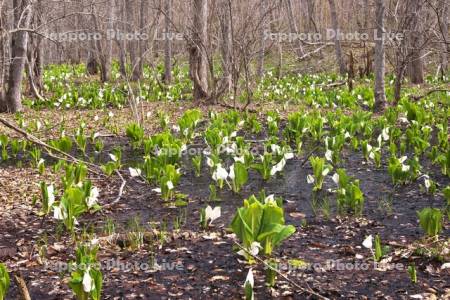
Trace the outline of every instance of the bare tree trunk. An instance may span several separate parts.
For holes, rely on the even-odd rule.
[[[101,61],[101,81],[106,82],[110,81],[111,77],[112,55],[114,54],[112,53],[113,47],[113,43],[112,39],[110,39],[105,41],[106,45],[105,50],[100,53]],[[107,30],[113,30],[114,26],[115,10],[115,0],[110,0],[108,9],[109,9]]]
[[[294,17],[292,5],[292,1],[290,0],[286,0],[287,11],[288,13],[289,25],[291,33],[298,34],[297,24],[296,23]],[[296,50],[295,48],[298,57],[302,57],[304,54],[302,43],[300,39],[296,39]]]
[[[5,40],[8,40],[5,38],[1,38],[0,41],[0,60],[1,58],[0,71],[0,112],[2,109],[2,103],[5,97],[5,92],[6,60],[6,51],[5,47],[7,43]],[[3,34],[4,30],[5,30],[4,25],[6,18],[4,10],[4,3],[2,0],[0,3],[0,33]]]
[[[222,63],[223,75],[225,82],[226,86],[226,90],[229,92],[232,86],[232,61],[233,57],[232,50],[233,45],[232,36],[232,30],[231,0],[221,0],[220,14],[221,20],[220,20],[222,35],[222,45],[221,49],[222,55]]]
[[[172,81],[172,39],[166,37],[165,42],[165,56],[164,61],[165,67],[164,80],[166,84],[170,84]],[[165,7],[165,31],[167,35],[171,32],[172,12],[172,0],[166,0]]]
[[[318,29],[315,20],[315,5],[314,0],[308,0],[306,1],[308,13],[308,28],[309,32],[318,32]]]
[[[13,33],[12,37],[11,48],[12,63],[11,63],[8,82],[8,90],[2,106],[0,110],[8,112],[16,112],[22,110],[21,95],[21,90],[25,64],[27,52],[28,34],[26,31],[18,31]],[[14,18],[14,22],[15,28],[28,28],[30,24],[32,15],[32,5],[26,0],[13,0]]]
[[[346,73],[346,68],[342,52],[342,49],[340,40],[336,37],[335,40],[335,47],[336,57],[339,67],[339,72],[343,77]],[[333,0],[328,0],[330,10],[332,25],[334,32],[337,33],[339,28],[336,9],[335,1]]]
[[[410,58],[408,66],[408,71],[410,79],[413,84],[420,84],[424,82],[423,69],[422,48],[423,39],[418,29],[419,25],[419,16],[421,9],[421,5],[420,0],[413,0],[409,3],[410,13],[412,18],[410,31],[411,33],[411,37],[409,46],[410,48]]]
[[[440,76],[442,80],[447,74],[448,70],[448,53],[450,53],[450,38],[448,32],[449,5],[447,1],[441,0],[441,5],[440,9],[441,13],[441,17],[439,21],[439,25],[442,37],[442,50],[440,56]]]
[[[383,111],[386,105],[385,84],[385,44],[383,32],[384,32],[384,21],[385,5],[384,0],[376,0],[376,11],[375,26],[377,34],[377,38],[375,44],[375,85],[374,89],[375,99],[375,111]]]
[[[148,41],[144,40],[137,41],[137,46],[139,51],[139,55],[136,68],[134,68],[133,76],[133,80],[139,80],[142,78],[145,60],[145,56],[147,49],[147,45]],[[139,31],[142,35],[146,30],[146,25],[148,13],[148,6],[149,0],[140,0],[139,27]]]
[[[266,12],[266,1],[268,0],[260,0],[259,19],[260,17],[259,23],[260,47],[258,58],[258,62],[257,77],[261,79],[264,73],[264,69],[265,47],[265,38],[266,22],[265,18]]]
[[[140,75],[138,70],[139,66],[138,55],[138,44],[136,40],[128,41],[127,49],[129,53],[130,58],[130,62],[132,70],[131,80],[136,81],[140,79]],[[136,28],[134,21],[136,17],[134,10],[134,4],[138,1],[126,1],[125,8],[126,6],[126,21],[128,25],[127,27],[128,33],[134,33]]]
[[[119,51],[119,71],[123,78],[127,77],[126,66],[127,61],[126,56],[126,43],[125,39],[117,39],[116,41]],[[125,31],[127,27],[124,25],[126,21],[125,11],[125,7],[126,5],[125,0],[117,0],[117,6],[119,11],[118,15],[120,20],[116,26],[116,31],[121,32]]]
[[[208,68],[207,64],[208,26],[207,17],[208,19],[208,0],[194,0],[193,13],[194,11],[194,29],[192,41],[193,43],[190,48],[190,76],[194,84],[193,96],[195,100],[203,99],[208,97]]]

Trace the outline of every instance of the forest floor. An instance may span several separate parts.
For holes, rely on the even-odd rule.
[[[100,245],[99,259],[103,266],[103,299],[238,299],[244,296],[243,286],[249,267],[253,268],[255,276],[255,299],[277,298],[292,299],[318,298],[310,294],[311,290],[327,298],[358,299],[450,299],[450,268],[442,268],[443,263],[433,255],[420,254],[417,249],[439,253],[448,259],[450,246],[448,219],[444,225],[444,232],[439,240],[425,239],[418,225],[417,211],[441,202],[441,198],[427,195],[416,185],[392,187],[390,175],[386,172],[387,160],[383,159],[380,171],[365,163],[361,153],[346,150],[342,152],[343,165],[348,174],[359,179],[365,198],[365,209],[360,217],[338,215],[332,194],[325,190],[315,197],[305,179],[312,172],[311,165],[304,163],[307,157],[301,156],[288,161],[284,173],[265,182],[254,171],[250,171],[249,181],[238,195],[226,189],[218,192],[218,201],[209,201],[210,173],[204,168],[200,177],[195,177],[193,168],[183,168],[183,176],[176,190],[187,195],[187,206],[164,202],[148,183],[138,178],[127,177],[123,194],[118,203],[94,214],[85,215],[79,220],[85,229],[77,233],[89,232],[95,235]],[[72,299],[72,294],[67,284],[68,274],[63,265],[74,256],[74,242],[52,218],[43,219],[38,215],[39,207],[33,201],[39,194],[39,181],[57,181],[57,175],[49,168],[43,175],[24,162],[21,167],[12,162],[1,162],[0,167],[0,260],[11,270],[20,272],[27,283],[32,299]],[[297,231],[275,251],[285,277],[278,276],[276,287],[266,288],[264,280],[264,266],[260,264],[250,265],[243,263],[235,252],[237,238],[228,229],[237,207],[250,195],[259,193],[261,189],[284,199],[285,223],[294,225]],[[78,127],[81,120],[85,121],[89,130],[99,132],[105,144],[104,154],[118,145],[122,148],[124,163],[131,162],[137,158],[122,130],[132,119],[130,109],[110,110],[114,115],[114,126],[120,129],[117,135],[94,119],[102,119],[109,111],[82,110],[61,112],[49,111],[27,111],[24,116],[25,121],[39,120],[55,124],[52,128],[32,133],[45,140],[57,135],[57,128],[62,116],[66,118],[67,132]],[[144,123],[146,134],[156,133],[159,127],[153,111],[162,110],[169,114],[172,123],[191,105],[177,105],[158,102],[147,104],[145,108],[150,114]],[[90,174],[89,179],[102,191],[98,203],[105,205],[113,201],[117,196],[121,181],[114,177],[109,178]],[[376,265],[369,250],[363,247],[362,243],[367,235],[381,235],[383,244],[391,248],[381,264]],[[222,214],[208,231],[199,228],[199,211],[207,205],[221,206]],[[424,161],[424,165],[437,184],[444,186],[449,184],[449,179],[440,173],[440,169]],[[130,232],[141,232],[144,238],[144,245],[132,245]],[[248,140],[265,140],[268,134],[264,131],[256,135],[245,132],[240,133]],[[417,269],[418,283],[412,283],[407,270],[413,261]],[[18,288],[13,282],[7,299],[17,299]],[[309,153],[315,146],[306,144],[303,153]],[[206,147],[199,137],[195,142],[196,147]],[[325,187],[334,186],[330,177],[325,180]],[[190,159],[182,157],[183,165],[190,165]],[[225,111],[224,107],[207,107],[214,110]],[[256,108],[261,111],[273,109],[269,106]],[[10,131],[4,132],[11,136],[18,135]]]

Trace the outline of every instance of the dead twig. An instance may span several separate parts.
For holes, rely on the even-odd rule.
[[[450,92],[450,90],[449,89],[437,88],[439,89],[435,89],[429,90],[429,91],[422,95],[410,95],[409,98],[415,101],[417,101],[430,95],[437,92]]]
[[[13,275],[14,281],[19,289],[20,297],[21,300],[31,300],[31,298],[25,281],[20,273],[21,272],[15,272]]]
[[[52,157],[59,160],[64,160],[69,162],[82,163],[86,165],[91,173],[101,176],[104,175],[101,171],[101,168],[95,164],[80,160],[67,153],[47,144],[31,134],[16,126],[12,124],[8,121],[0,117],[0,123],[23,136],[29,141],[42,147],[46,149],[48,154]],[[119,190],[118,195],[115,200],[111,203],[104,206],[103,207],[107,208],[112,206],[119,202],[123,194],[124,189],[126,184],[126,181],[117,169],[116,173],[122,182]],[[56,152],[62,155],[63,157],[58,156],[52,153],[52,151]]]

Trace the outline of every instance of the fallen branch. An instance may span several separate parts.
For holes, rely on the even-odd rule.
[[[307,163],[309,159],[320,147],[321,146],[317,146],[313,148],[306,156],[301,164],[302,167]]]
[[[18,290],[19,288],[20,298],[22,300],[31,300],[31,298],[25,281],[22,277],[20,273],[21,272],[16,272],[13,274],[14,282],[16,283]]]
[[[48,154],[52,157],[56,159],[72,162],[78,163],[82,163],[89,167],[89,171],[97,175],[101,175],[102,173],[91,168],[101,169],[97,165],[87,162],[78,159],[67,153],[44,142],[38,138],[22,129],[12,124],[8,121],[6,119],[0,118],[0,123],[25,137],[29,141],[46,149]],[[60,157],[52,153],[52,151],[60,154],[64,157]]]
[[[40,146],[45,148],[50,156],[56,159],[60,160],[64,160],[70,162],[81,163],[85,164],[90,172],[97,175],[102,176],[103,174],[100,167],[94,164],[78,159],[67,153],[47,144],[36,137],[35,136],[12,124],[8,121],[0,117],[0,123],[12,130],[17,132],[23,136],[29,141]],[[112,206],[119,202],[123,194],[123,191],[126,184],[125,180],[118,170],[116,170],[116,173],[122,181],[119,191],[118,195],[115,200],[111,203],[103,206],[107,208]],[[63,156],[63,157],[58,156],[52,153],[51,151],[57,152]]]
[[[437,89],[433,89],[422,95],[410,95],[409,98],[415,101],[417,101],[430,95],[437,92],[450,92],[450,90],[441,88]]]

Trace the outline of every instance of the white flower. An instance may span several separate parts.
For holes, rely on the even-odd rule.
[[[230,168],[229,174],[229,178],[232,180],[236,179],[235,178],[234,166],[233,164]]]
[[[98,115],[95,115],[94,117],[94,121],[98,121],[99,119]]]
[[[48,207],[51,207],[53,204],[55,200],[54,190],[54,186],[52,185],[50,185],[46,187],[48,196]]]
[[[40,121],[36,121],[36,129],[39,131],[42,127],[42,123]]]
[[[375,159],[375,154],[372,150],[369,154],[369,158],[373,160]]]
[[[210,224],[215,220],[221,216],[221,207],[215,207],[213,210],[212,207],[208,205],[205,210],[205,216],[206,220],[209,220],[209,224]]]
[[[340,174],[336,173],[332,176],[332,180],[337,184],[339,184],[339,178],[340,180],[339,176],[339,175]]]
[[[109,156],[112,161],[117,162],[118,159],[117,158],[115,155],[110,153]]]
[[[252,269],[250,268],[244,284],[245,286],[248,282],[253,289],[254,286],[254,279],[252,271]]]
[[[347,131],[346,130],[344,137],[345,138],[351,138],[351,136],[349,132]]]
[[[214,165],[214,164],[213,160],[209,157],[207,157],[206,160],[207,165],[212,168]]]
[[[141,169],[137,168],[131,168],[130,166],[129,170],[131,178],[132,177],[138,177],[140,176],[142,172]]]
[[[173,125],[172,128],[175,132],[179,132],[180,131],[180,127],[177,125]]]
[[[277,153],[277,154],[281,152],[281,148],[280,146],[275,144],[271,144],[271,150],[273,153]]]
[[[41,158],[38,162],[38,166],[42,166],[40,165],[44,164],[45,160]]]
[[[154,188],[156,189],[153,189],[151,190],[157,193],[161,193],[161,188]]]
[[[258,255],[260,249],[262,249],[262,247],[259,242],[254,241],[251,245],[249,251],[251,254],[251,255],[255,256]]]
[[[289,153],[285,153],[284,155],[284,159],[288,160],[294,158],[294,154],[290,152]]]
[[[283,158],[282,158],[279,163],[278,163],[274,166],[272,168],[270,172],[271,177],[272,176],[276,174],[277,172],[281,172],[284,168],[286,164],[286,160]]]
[[[330,171],[330,169],[329,168],[325,168],[322,172],[322,176],[326,176]]]
[[[406,161],[407,157],[408,156],[401,156],[403,157],[399,158],[400,163],[404,163]]]
[[[91,276],[90,275],[90,267],[88,267],[86,271],[84,273],[82,283],[84,292],[88,293],[92,291],[95,287],[94,282]]]
[[[216,171],[214,171],[212,178],[216,181],[220,179],[222,180],[226,180],[228,176],[228,172],[219,164],[218,163]]]
[[[173,190],[174,186],[172,182],[172,180],[171,182],[170,180],[166,182],[166,184],[169,190]]]
[[[54,218],[58,220],[64,220],[65,218],[65,214],[61,206],[55,206],[54,209]]]
[[[315,180],[313,176],[309,174],[308,176],[307,174],[307,183],[310,184],[314,183]]]
[[[234,159],[235,162],[238,162],[245,163],[245,159],[244,156],[239,156],[241,157],[235,156]]]
[[[363,241],[362,245],[366,248],[369,249],[372,249],[373,245],[373,236],[371,235],[370,235]]]
[[[401,117],[397,119],[402,123],[408,124],[409,123],[408,119],[404,117]]]
[[[114,117],[114,113],[110,111],[109,111],[108,115],[110,118]]]
[[[410,166],[408,165],[406,165],[402,164],[402,172],[408,172],[410,170]]]
[[[388,128],[384,128],[382,131],[382,136],[384,141],[388,141],[389,139],[389,128],[387,127]]]
[[[272,194],[268,196],[267,196],[264,201],[264,203],[271,203],[275,201],[274,199],[274,195]]]
[[[97,203],[99,194],[99,189],[97,187],[93,187],[90,192],[90,194],[87,200],[87,206],[90,208]]]
[[[332,156],[333,152],[331,150],[327,150],[325,154],[325,158],[329,161],[332,161]]]
[[[425,179],[424,182],[425,186],[427,190],[428,191],[431,186],[431,182],[430,179]]]

